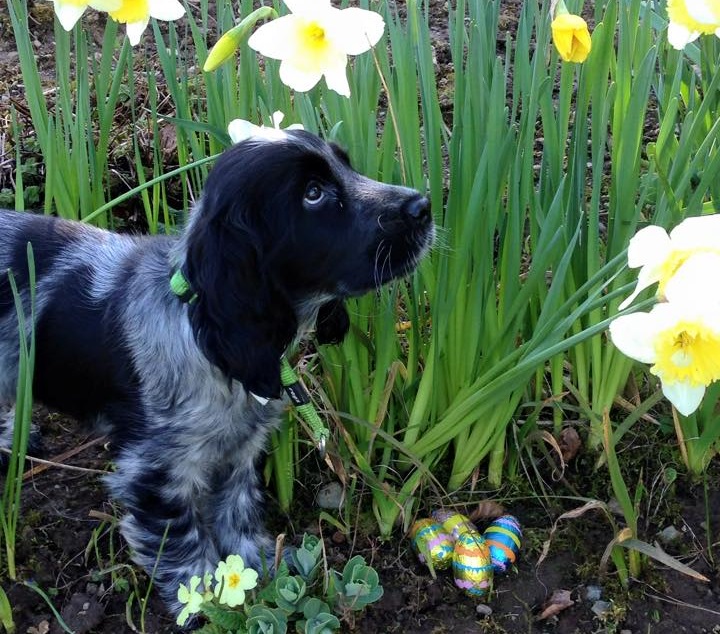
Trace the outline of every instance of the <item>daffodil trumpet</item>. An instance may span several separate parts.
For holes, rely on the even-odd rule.
[[[257,22],[271,18],[277,18],[278,14],[272,7],[260,7],[249,14],[239,23],[234,27],[223,34],[210,51],[203,67],[203,72],[211,72],[217,69],[221,65],[233,57],[236,51],[249,35],[250,32]]]
[[[613,343],[623,354],[640,362],[651,364],[650,372],[660,379],[664,395],[682,415],[689,416],[699,407],[708,385],[720,379],[720,306],[700,303],[693,305],[686,302],[664,302],[655,305],[649,312],[639,312],[618,317],[610,324],[610,335]]]

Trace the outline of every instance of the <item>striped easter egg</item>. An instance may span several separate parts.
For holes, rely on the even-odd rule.
[[[484,537],[475,531],[471,530],[459,535],[454,547],[452,567],[456,586],[472,597],[477,598],[485,596],[490,592],[493,576],[493,568],[489,549]]]
[[[503,515],[492,522],[483,532],[490,551],[493,568],[496,573],[505,573],[510,566],[516,561],[521,544],[522,531],[518,521],[513,515]]]
[[[421,563],[427,563],[426,557],[430,559],[435,569],[444,569],[449,568],[452,562],[453,550],[453,541],[440,524],[430,519],[421,519],[414,523],[410,530],[411,543]]]
[[[432,512],[432,516],[435,521],[441,523],[445,531],[455,540],[463,533],[472,530],[477,531],[476,527],[468,517],[455,511],[440,509]]]

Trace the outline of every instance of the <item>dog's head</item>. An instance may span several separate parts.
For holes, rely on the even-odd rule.
[[[413,189],[380,183],[353,171],[345,151],[301,130],[245,140],[223,154],[210,174],[201,201],[187,233],[184,272],[199,298],[189,308],[198,342],[213,363],[252,392],[265,396],[277,396],[280,390],[278,360],[297,333],[299,322],[325,304],[319,315],[318,333],[325,339],[339,340],[347,329],[347,318],[338,305],[344,298],[365,293],[412,271],[432,243],[434,231],[428,198]]]

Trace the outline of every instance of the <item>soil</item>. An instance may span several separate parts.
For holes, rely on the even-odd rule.
[[[640,502],[639,539],[656,544],[710,580],[702,583],[649,559],[640,577],[624,589],[612,565],[604,566],[603,551],[616,534],[606,514],[594,509],[572,519],[557,518],[593,499],[615,508],[605,468],[595,468],[596,453],[581,448],[560,478],[549,456],[535,451],[533,473],[494,492],[466,491],[454,496],[469,509],[488,498],[500,502],[518,518],[523,528],[523,544],[518,562],[508,574],[496,577],[490,597],[481,602],[462,595],[446,572],[434,579],[413,553],[400,529],[384,543],[375,536],[366,498],[357,499],[357,519],[347,536],[319,522],[320,512],[313,506],[314,494],[333,477],[315,460],[308,459],[292,510],[286,516],[268,496],[268,521],[272,531],[288,533],[288,542],[297,544],[304,531],[317,533],[322,525],[329,565],[340,568],[352,555],[361,554],[377,568],[385,594],[352,623],[344,622],[343,631],[373,633],[581,633],[606,632],[632,634],[720,633],[720,545],[717,522],[720,517],[720,465],[711,465],[704,483],[693,484],[681,474],[675,482],[664,484],[663,475],[677,468],[671,434],[663,436],[659,427],[641,428],[626,436],[627,483],[643,482],[647,492]],[[78,424],[57,414],[37,408],[34,419],[43,428],[44,456],[59,465],[47,468],[37,464],[26,474],[18,539],[18,582],[0,578],[13,608],[18,633],[62,632],[52,610],[57,610],[70,629],[78,633],[105,634],[139,631],[161,633],[178,631],[148,584],[147,576],[131,564],[126,547],[116,528],[121,511],[112,506],[101,483],[101,473],[112,468],[111,452],[103,443],[83,434]],[[0,188],[12,192],[14,151],[10,142],[9,105],[15,105],[25,126],[17,55],[7,19],[0,15],[0,116],[4,123],[0,161]],[[40,60],[53,60],[52,25],[47,16],[48,3],[30,3],[36,18],[32,25]],[[449,63],[441,2],[434,6],[436,47],[441,81]],[[502,1],[504,28],[512,33],[522,1]],[[31,581],[45,592],[47,600],[28,585]],[[23,152],[32,157],[30,143],[23,143]],[[435,507],[428,498],[423,514]],[[622,527],[622,517],[614,514],[613,521]],[[670,540],[668,526],[676,530]]]

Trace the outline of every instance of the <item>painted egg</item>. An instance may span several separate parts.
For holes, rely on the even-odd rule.
[[[516,561],[521,543],[522,531],[518,521],[513,515],[505,515],[496,519],[485,529],[484,533],[490,552],[493,568],[496,573],[505,573],[509,567]]]
[[[493,576],[493,568],[489,548],[484,537],[475,531],[471,530],[459,535],[454,547],[452,567],[456,586],[472,597],[477,598],[484,596],[490,592]]]
[[[431,512],[433,519],[441,524],[446,533],[450,534],[453,540],[457,540],[460,534],[470,531],[477,531],[477,529],[468,517],[462,514],[452,511],[442,509]]]
[[[429,519],[421,519],[414,523],[410,530],[411,543],[419,558],[422,563],[427,563],[426,557],[430,559],[434,568],[439,569],[446,569],[451,565],[453,554],[453,540],[444,530],[441,524]]]

